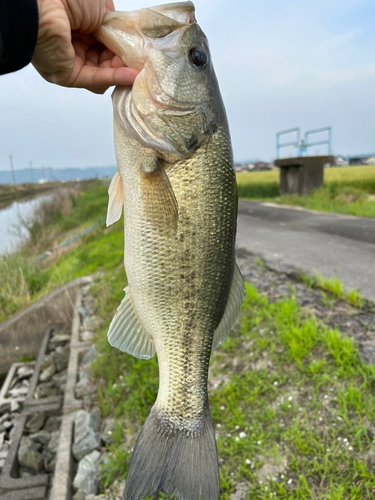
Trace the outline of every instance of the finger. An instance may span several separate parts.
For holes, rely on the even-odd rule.
[[[132,85],[139,72],[135,69],[126,67],[118,68],[107,68],[87,66],[85,64],[81,69],[76,79],[70,86],[81,88],[86,88],[96,93],[104,93],[108,87],[116,85]]]
[[[105,48],[100,54],[99,64],[103,63],[105,61],[109,60],[109,61],[113,59],[115,56],[114,52],[107,48]]]
[[[90,48],[86,53],[86,57],[85,64],[91,63],[89,65],[94,64],[97,66],[99,66],[100,54],[98,50],[96,49]]]
[[[90,34],[86,34],[76,31],[72,31],[72,41],[74,40],[79,41],[85,44],[90,47],[94,47],[101,51],[105,50],[105,45],[104,45],[91,35]]]
[[[111,67],[114,68],[118,68],[123,67],[125,66],[122,60],[119,56],[115,55],[110,61]]]
[[[110,12],[115,10],[114,4],[113,0],[106,0],[106,12]]]
[[[100,64],[100,67],[103,68],[115,68],[126,67],[121,60],[121,59],[116,56],[115,55],[112,59],[104,61],[104,62]]]

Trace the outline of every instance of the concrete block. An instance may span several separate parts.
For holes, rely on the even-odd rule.
[[[300,196],[306,195],[313,190],[323,186],[324,176],[324,164],[333,162],[335,158],[331,155],[322,156],[296,157],[279,159],[274,162],[280,169],[280,195],[289,194],[297,194]]]
[[[85,347],[77,348],[79,347],[73,347],[70,351],[70,355],[68,369],[68,373],[64,397],[63,409],[63,413],[67,414],[80,409],[83,407],[83,401],[75,398],[75,386],[78,380],[78,375],[79,363],[82,358],[89,348]]]
[[[40,411],[36,409],[40,406],[58,403],[61,406],[63,396],[51,396],[46,398],[36,399],[34,398],[34,394],[39,380],[40,368],[41,363],[46,354],[49,340],[52,332],[56,326],[48,327],[45,332],[39,351],[36,363],[34,374],[31,380],[29,392],[25,401],[24,408],[34,408],[38,411]]]
[[[83,406],[83,401],[75,398],[75,386],[78,380],[78,370],[80,361],[84,355],[90,348],[92,344],[87,342],[83,342],[79,340],[80,322],[79,309],[82,305],[82,290],[81,288],[77,290],[74,307],[71,332],[70,353],[68,368],[68,373],[64,397],[63,412],[65,414],[81,409]]]
[[[16,424],[11,444],[0,478],[0,490],[18,490],[26,488],[33,488],[39,486],[47,487],[49,483],[49,474],[47,473],[37,475],[25,478],[17,477],[18,469],[17,453],[21,439],[28,415],[29,414],[24,413],[19,416]]]
[[[71,340],[70,347],[79,347],[77,348],[87,347],[87,348],[91,347],[91,343],[85,342],[80,341],[79,333],[80,331],[80,319],[79,310],[82,305],[82,290],[80,287],[77,291],[73,314],[71,333]]]
[[[22,396],[18,397],[7,398],[5,397],[8,392],[9,387],[18,368],[22,366],[27,366],[35,368],[35,362],[30,362],[28,363],[13,363],[10,368],[7,375],[6,379],[4,381],[0,391],[0,408],[5,404],[9,404],[10,401],[23,401],[27,398]],[[27,395],[30,393],[30,386],[29,390]]]
[[[7,320],[0,325],[0,373],[5,374],[13,363],[22,355],[30,355],[37,357],[41,341],[47,328],[54,324],[60,323],[69,326],[71,323],[74,306],[74,303],[77,291],[81,286],[92,283],[92,278],[84,277],[75,280],[63,286],[26,309]]]
[[[50,500],[70,500],[72,496],[73,468],[74,461],[71,450],[73,441],[73,427],[77,412],[72,412],[63,416],[60,433],[60,442],[57,450],[55,470]]]
[[[0,500],[47,500],[47,487],[43,486],[38,487],[12,491],[0,496]]]

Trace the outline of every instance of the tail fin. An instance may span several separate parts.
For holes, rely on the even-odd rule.
[[[182,430],[167,430],[161,423],[157,415],[157,411],[153,410],[148,417],[138,437],[131,460],[124,493],[124,500],[141,500],[147,495],[151,495],[163,491],[167,493],[169,497],[178,500],[219,500],[220,486],[216,442],[209,412],[204,419],[199,431],[189,432]]]

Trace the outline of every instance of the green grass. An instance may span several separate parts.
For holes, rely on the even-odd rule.
[[[218,387],[210,392],[211,413],[215,429],[220,460],[221,488],[221,500],[229,499],[239,483],[245,483],[249,499],[296,499],[347,500],[372,499],[375,494],[375,477],[371,470],[369,457],[374,437],[371,430],[375,417],[375,367],[364,365],[358,356],[352,340],[336,330],[328,328],[312,316],[305,316],[297,305],[294,296],[270,304],[251,284],[246,283],[246,295],[241,314],[240,325],[213,355],[210,370],[210,384]],[[93,364],[92,376],[98,391],[96,403],[104,416],[114,416],[117,421],[114,437],[115,443],[109,447],[110,459],[103,469],[102,484],[105,489],[116,479],[125,479],[135,439],[157,395],[158,379],[157,363],[155,358],[149,361],[138,360],[109,346],[105,338],[109,322],[123,296],[116,272],[109,271],[105,285],[98,282],[95,291],[104,320],[103,328],[97,334],[96,345],[100,355]]]
[[[342,282],[335,277],[329,278],[324,278],[316,272],[313,276],[309,276],[301,272],[299,275],[299,279],[308,286],[322,290],[322,296],[323,302],[325,302],[327,306],[335,300],[335,298],[346,301],[354,307],[361,309],[364,306],[365,300],[359,290],[355,289],[345,291]],[[328,296],[324,291],[330,292]]]
[[[326,168],[324,172],[324,187],[314,191],[310,195],[302,197],[295,195],[289,195],[279,196],[279,171],[242,173],[237,174],[238,192],[240,198],[255,199],[260,199],[264,201],[270,201],[282,204],[300,206],[314,210],[367,217],[375,217],[375,199],[371,197],[375,196],[375,166],[357,166],[353,167]]]
[[[0,257],[0,322],[27,306],[58,286],[76,277],[91,273],[101,267],[108,270],[122,261],[123,253],[120,249],[120,242],[123,246],[123,233],[120,224],[106,231],[103,224],[95,231],[84,236],[79,243],[75,252],[64,254],[56,258],[57,262],[51,265],[51,261],[38,261],[37,256],[49,247],[62,241],[84,227],[104,218],[108,199],[107,188],[101,183],[96,181],[87,185],[84,190],[73,197],[61,197],[62,207],[58,206],[51,213],[49,205],[44,206],[39,214],[26,224],[31,238],[25,246],[15,253]],[[69,201],[68,210],[64,214],[64,206]],[[107,237],[103,239],[103,232]]]

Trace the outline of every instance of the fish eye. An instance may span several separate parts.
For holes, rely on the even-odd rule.
[[[195,47],[190,50],[189,54],[189,58],[192,64],[197,67],[202,68],[207,65],[208,57],[206,53],[203,49],[199,47],[197,48]]]

